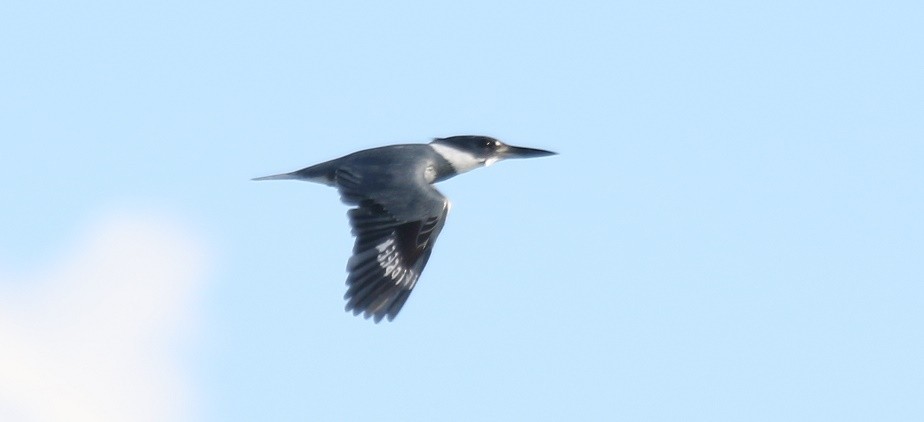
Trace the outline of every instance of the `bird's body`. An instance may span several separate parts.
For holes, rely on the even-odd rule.
[[[364,150],[293,172],[259,178],[254,180],[292,179],[316,182],[337,188],[344,203],[356,206],[347,213],[356,239],[352,255],[347,264],[347,310],[373,318],[377,322],[386,317],[391,321],[401,309],[415,285],[431,254],[434,242],[442,229],[450,206],[449,201],[431,185],[477,167],[489,165],[501,159],[535,157],[555,154],[548,151],[508,146],[493,138],[478,136],[459,136],[437,139],[430,144],[401,144]]]

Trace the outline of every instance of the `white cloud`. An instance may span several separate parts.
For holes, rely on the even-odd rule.
[[[43,274],[16,280],[0,275],[0,421],[179,421],[196,419],[193,390],[183,365],[181,347],[197,327],[194,302],[203,285],[206,257],[201,244],[177,223],[160,218],[125,214],[106,219],[91,228],[63,259]]]

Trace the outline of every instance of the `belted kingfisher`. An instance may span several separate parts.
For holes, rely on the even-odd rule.
[[[479,167],[488,166],[503,159],[540,157],[556,154],[547,150],[510,146],[488,136],[455,136],[435,139],[429,144],[402,144],[364,150],[293,172],[257,178],[252,180],[294,179],[320,183],[337,188],[344,203],[357,206],[347,211],[355,242],[352,255],[347,264],[346,310],[356,315],[363,313],[365,318],[373,317],[376,324],[384,318],[393,320],[407,300],[430,256],[435,241],[445,222],[451,203],[431,185]]]

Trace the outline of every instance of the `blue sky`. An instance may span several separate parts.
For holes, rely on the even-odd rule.
[[[921,420],[924,385],[924,219],[924,77],[924,8],[918,2],[570,2],[566,4],[459,2],[36,2],[7,1],[0,5],[0,191],[5,199],[0,215],[0,336],[10,343],[0,378],[0,415],[33,420],[193,420],[226,421],[277,420]],[[352,244],[343,206],[329,187],[295,182],[253,183],[252,177],[301,168],[360,149],[457,134],[488,134],[515,144],[559,151],[553,158],[506,162],[440,184],[454,206],[427,269],[401,315],[392,323],[374,324],[343,312],[344,268]],[[82,376],[84,367],[108,371],[110,382]],[[82,394],[99,403],[96,408],[59,398]],[[52,317],[61,302],[75,304],[67,317]],[[22,356],[35,356],[35,364],[19,366]]]

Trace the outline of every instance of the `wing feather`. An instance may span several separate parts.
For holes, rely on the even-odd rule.
[[[344,296],[347,310],[378,322],[385,318],[392,320],[400,311],[406,302],[428,260],[437,237],[442,228],[449,209],[448,201],[426,182],[414,187],[412,192],[406,186],[389,190],[380,186],[372,191],[375,195],[361,195],[364,180],[347,171],[338,171],[335,178],[344,202],[358,206],[348,211],[348,216],[355,239],[352,256],[347,263],[348,276],[346,282],[348,288]],[[418,212],[409,212],[407,204],[397,205],[398,198],[407,198],[410,193],[415,197]],[[349,175],[341,180],[341,174]],[[401,210],[397,214],[392,209]]]

